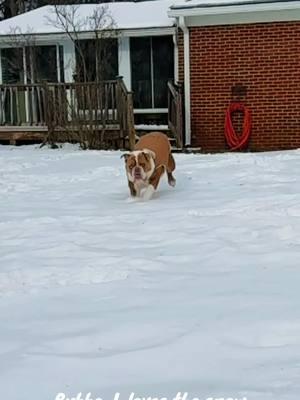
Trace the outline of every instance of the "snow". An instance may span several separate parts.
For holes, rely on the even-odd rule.
[[[136,3],[132,2],[116,2],[101,4],[83,4],[76,6],[75,19],[75,24],[80,26],[81,32],[94,30],[88,20],[98,8],[103,9],[104,6],[106,10],[106,17],[111,16],[118,30],[160,27],[170,27],[174,25],[174,19],[168,17],[167,12],[169,8],[176,0],[157,0],[155,1],[145,1]],[[0,35],[8,35],[13,33],[24,34],[29,34],[61,33],[62,29],[52,24],[56,19],[54,6],[45,6],[0,22]],[[109,20],[106,24],[102,18],[101,22],[105,27],[110,25]]]
[[[251,400],[298,400],[300,388],[299,266],[300,262],[300,151],[253,154],[223,154],[219,155],[175,154],[177,186],[170,189],[164,180],[155,198],[148,202],[134,201],[128,197],[124,167],[119,152],[81,151],[71,145],[55,151],[45,148],[0,146],[0,308],[0,385],[2,398],[10,400],[50,400],[62,391],[70,396],[91,392],[93,398],[112,399],[115,392],[120,392],[120,400],[127,399],[130,391],[139,396],[163,396],[171,399],[180,391],[203,400],[209,397],[228,397]]]
[[[300,8],[300,1],[283,1],[231,0],[154,0],[150,1],[130,2],[116,2],[101,4],[81,4],[76,6],[75,19],[75,25],[80,26],[80,32],[94,31],[93,24],[89,19],[98,8],[106,8],[106,22],[102,19],[103,28],[111,26],[111,17],[114,22],[115,27],[120,31],[125,30],[155,28],[166,28],[175,26],[175,17],[181,15],[184,9],[201,8],[201,14],[216,14],[220,12],[230,12],[234,11],[239,12],[241,8],[245,11],[251,11],[256,10],[260,11],[281,10],[289,9],[296,10]],[[9,19],[0,22],[0,36],[28,34],[32,35],[64,33],[63,29],[55,24],[56,18],[54,6],[44,6]],[[72,31],[70,24],[69,30]],[[228,8],[227,11],[223,8]]]

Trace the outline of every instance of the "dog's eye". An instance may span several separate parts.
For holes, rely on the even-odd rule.
[[[145,167],[145,163],[140,163],[140,165],[143,169]]]

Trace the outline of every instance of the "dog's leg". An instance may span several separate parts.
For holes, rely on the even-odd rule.
[[[149,182],[154,188],[156,190],[158,186],[161,176],[163,175],[165,171],[165,167],[164,165],[160,165],[154,172],[152,176],[150,177]]]
[[[167,172],[168,182],[170,186],[174,187],[176,184],[176,180],[172,173],[174,171],[176,166],[174,158],[172,154],[170,152],[169,156],[167,168]]]
[[[145,201],[147,201],[151,199],[155,191],[153,185],[149,184],[147,187],[141,190],[141,199]]]
[[[150,178],[149,180],[149,184],[146,189],[143,190],[141,194],[142,199],[145,200],[150,200],[158,186],[159,182],[161,177],[165,171],[165,167],[162,165],[155,170],[153,174]]]
[[[134,186],[133,182],[128,181],[128,184],[131,196],[134,197],[138,196],[137,195],[136,190]]]

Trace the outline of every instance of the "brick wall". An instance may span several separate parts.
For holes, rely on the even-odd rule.
[[[222,151],[226,149],[224,137],[224,112],[231,100],[237,98],[232,93],[232,86],[239,85],[246,87],[247,92],[239,98],[251,109],[253,120],[252,135],[250,145],[250,150],[276,150],[300,147],[300,23],[291,23],[271,23],[208,27],[196,27],[190,29],[191,85],[191,109],[192,141],[193,146],[200,146],[206,151]]]

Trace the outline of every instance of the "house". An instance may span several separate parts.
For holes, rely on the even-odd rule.
[[[8,112],[13,120],[17,108],[19,124],[24,125],[36,102],[21,95],[15,96],[13,101],[4,100],[3,91],[9,94],[10,87],[5,86],[18,83],[29,84],[46,80],[67,85],[65,97],[72,98],[70,83],[77,84],[83,80],[81,60],[90,79],[97,81],[98,72],[103,80],[110,80],[122,75],[126,88],[133,93],[135,127],[166,128],[166,124],[181,137],[181,144],[187,147],[200,148],[204,151],[225,151],[229,148],[224,135],[224,118],[230,104],[238,102],[246,106],[251,114],[252,126],[248,148],[254,151],[288,149],[300,147],[300,76],[299,72],[300,18],[300,1],[292,0],[158,0],[135,3],[108,3],[107,10],[115,24],[114,28],[106,31],[116,32],[103,39],[108,45],[109,53],[97,52],[95,45],[96,30],[87,22],[97,5],[79,5],[75,19],[78,36],[72,38],[72,26],[62,28],[53,22],[53,7],[46,6],[0,23],[0,80],[0,112],[2,104],[3,115]],[[241,114],[231,116],[237,131],[242,128]],[[87,112],[82,100],[74,100],[83,115]],[[6,129],[8,119],[0,119],[0,129]],[[104,59],[106,64],[99,73],[97,69]],[[166,83],[171,80],[183,85],[179,86]],[[73,86],[74,97],[78,98],[78,90]],[[27,92],[33,93],[37,88],[26,88]],[[89,120],[99,112],[95,109]],[[80,54],[77,47],[78,43],[82,44]],[[19,60],[13,68],[13,59]]]
[[[178,73],[175,19],[168,16],[167,11],[174,0],[161,0],[135,3],[131,2],[80,5],[58,7],[60,16],[54,6],[45,6],[4,21],[0,22],[0,83],[3,87],[0,91],[0,110],[2,104],[2,129],[7,129],[7,125],[12,125],[11,130],[22,129],[31,120],[30,125],[41,125],[39,118],[40,113],[37,99],[38,95],[42,98],[44,94],[33,94],[35,87],[19,86],[18,95],[11,95],[12,100],[8,100],[10,93],[6,85],[32,85],[47,81],[53,83],[63,84],[102,80],[109,81],[121,76],[128,91],[133,91],[133,100],[135,124],[146,129],[148,125],[159,125],[160,129],[167,128],[168,101],[167,82],[178,78]],[[4,89],[6,96],[4,101]]]
[[[300,147],[300,75],[299,71],[300,61],[300,2],[291,0],[283,1],[273,0],[189,0],[171,5],[169,16],[175,19],[182,32],[179,49],[179,79],[184,81],[185,93],[185,123],[186,145],[200,146],[203,151],[223,151],[228,149],[224,136],[224,113],[231,101],[238,101],[247,106],[252,116],[252,127],[249,148],[254,151],[289,149]]]

